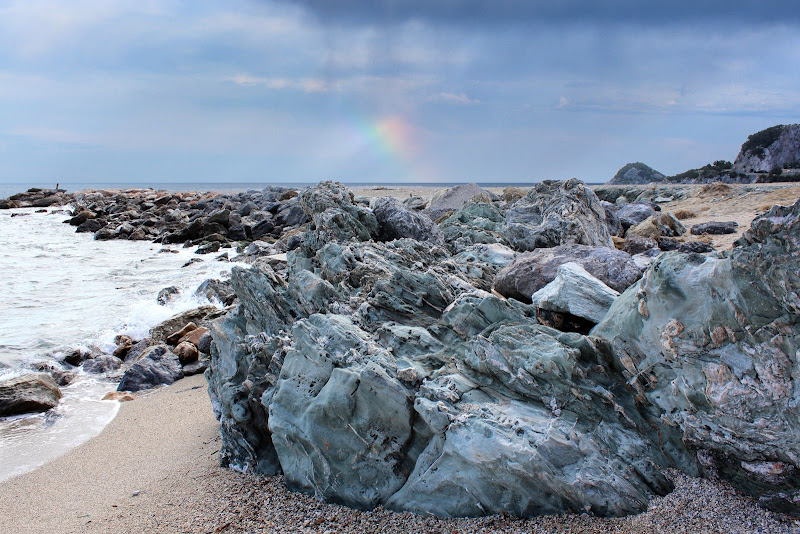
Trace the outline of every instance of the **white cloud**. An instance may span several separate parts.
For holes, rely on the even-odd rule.
[[[470,98],[464,92],[458,93],[440,92],[430,97],[430,100],[465,105],[472,105],[480,103],[479,100]]]

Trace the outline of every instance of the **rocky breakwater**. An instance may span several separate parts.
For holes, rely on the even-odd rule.
[[[261,191],[250,191],[234,194],[223,194],[188,192],[173,192],[136,189],[122,190],[90,190],[60,195],[62,201],[73,205],[72,217],[67,222],[76,227],[76,231],[93,233],[98,240],[118,239],[147,240],[168,244],[200,245],[197,252],[201,254],[211,253],[238,243],[259,240],[275,241],[307,221],[305,213],[299,205],[296,191],[285,187],[269,186]]]
[[[537,306],[488,291],[501,268],[508,267],[520,251],[543,246],[600,249],[619,256],[626,269],[611,278],[586,262],[561,276],[593,277],[601,306],[607,306],[617,293],[603,288],[614,278],[623,292],[642,273],[627,253],[614,250],[606,212],[594,194],[577,181],[544,184],[537,193],[505,202],[481,195],[440,215],[439,233],[428,218],[411,217],[396,203],[378,202],[374,211],[358,203],[341,184],[327,183],[300,191],[299,202],[311,222],[280,270],[265,262],[233,270],[232,283],[240,303],[223,320],[212,323],[211,365],[207,373],[213,409],[220,422],[222,464],[267,475],[283,472],[288,487],[357,508],[385,507],[441,516],[472,516],[500,513],[522,516],[571,512],[610,516],[642,512],[651,498],[672,490],[661,469],[674,466],[694,476],[700,471],[696,456],[678,433],[662,431],[663,424],[653,421],[650,406],[641,404],[605,340],[544,326],[537,317]],[[558,263],[541,286],[555,281]],[[576,254],[564,254],[562,264],[580,259]],[[595,305],[589,319],[598,320]]]
[[[71,203],[72,197],[63,189],[56,189],[38,188],[34,187],[20,193],[11,196],[6,199],[0,199],[0,209],[24,208],[31,207],[42,208],[54,206],[61,206]]]

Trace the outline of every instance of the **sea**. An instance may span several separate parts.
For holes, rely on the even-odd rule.
[[[76,233],[74,227],[63,223],[70,217],[64,208],[48,208],[43,214],[32,208],[0,210],[0,375],[0,380],[30,372],[32,364],[56,360],[69,349],[95,347],[105,352],[113,352],[115,335],[126,334],[137,340],[145,337],[151,327],[176,313],[210,302],[194,296],[196,287],[208,278],[226,279],[235,264],[193,254],[194,249],[136,241],[95,241],[92,234]],[[58,407],[43,414],[0,418],[0,481],[30,470],[60,455],[97,434],[117,414],[118,402],[101,400],[104,394],[116,390],[116,383],[79,371],[78,379],[62,389],[63,399]],[[168,285],[181,289],[180,297],[165,307],[157,303],[157,292]],[[190,259],[199,257],[204,260],[184,267]]]

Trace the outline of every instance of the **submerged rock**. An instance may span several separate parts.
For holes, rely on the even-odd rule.
[[[33,373],[6,380],[0,382],[0,417],[29,413],[42,412],[46,411],[57,406],[62,396],[60,389],[54,380],[49,374],[41,373]]]

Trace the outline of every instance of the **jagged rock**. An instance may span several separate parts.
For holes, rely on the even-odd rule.
[[[334,182],[322,182],[316,187],[309,187],[302,190],[299,195],[299,204],[311,220],[310,228],[303,237],[303,246],[311,250],[317,250],[330,242],[354,240],[367,241],[376,238],[379,232],[378,223],[373,213],[367,208],[354,204],[352,192],[341,184]]]
[[[46,411],[58,405],[62,395],[55,381],[50,375],[43,373],[33,373],[6,380],[0,382],[0,417],[29,413]]]
[[[678,249],[680,252],[687,253],[707,253],[715,251],[710,244],[699,241],[691,241],[689,242],[681,243]]]
[[[800,200],[790,207],[776,206],[756,219],[727,256],[672,253],[664,253],[635,285],[618,298],[603,321],[591,333],[608,342],[616,363],[647,410],[650,423],[660,425],[666,439],[673,435],[707,454],[717,473],[737,487],[789,512],[800,513],[798,504],[782,498],[800,490],[800,479],[795,474],[800,466],[800,406],[800,376],[796,371],[800,362],[800,264]]]
[[[797,168],[800,164],[800,124],[773,126],[749,136],[747,141],[742,145],[741,149],[734,162],[733,169],[738,172],[750,173],[755,172],[768,172],[775,168]]]
[[[439,224],[446,244],[453,252],[458,252],[472,245],[482,243],[504,243],[505,241],[502,235],[505,221],[505,217],[498,207],[490,203],[483,203],[467,202]]]
[[[460,208],[469,201],[473,201],[477,197],[483,202],[490,202],[498,200],[496,195],[474,183],[469,183],[442,190],[436,192],[431,200],[429,207],[425,209],[424,213],[434,222],[438,221],[441,217]]]
[[[564,244],[577,244],[606,247],[614,247],[606,221],[605,210],[596,195],[579,180],[572,179],[563,182],[548,180],[535,185],[527,195],[510,206],[506,213],[505,237],[509,245],[516,250],[524,251],[557,246]]]
[[[493,286],[494,290],[506,297],[529,303],[531,295],[552,281],[555,277],[559,266],[568,262],[576,262],[591,274],[616,291],[621,292],[638,280],[641,275],[641,270],[627,253],[614,249],[602,247],[592,247],[581,245],[564,245],[564,246],[545,249],[538,249],[532,252],[521,254],[509,265],[497,273]]]
[[[232,304],[236,297],[232,287],[230,281],[226,280],[209,279],[200,284],[194,294],[197,297],[204,297],[211,301],[217,301],[224,306],[228,306]]]
[[[411,196],[403,200],[403,204],[407,209],[412,210],[424,210],[428,205],[428,199],[420,196]]]
[[[573,262],[569,262],[559,266],[554,280],[534,293],[531,300],[536,307],[546,310],[570,314],[587,320],[593,323],[599,323],[615,300],[619,296],[619,292],[615,291],[589,273],[580,264]]]
[[[199,327],[193,322],[189,322],[180,329],[168,335],[166,339],[167,344],[174,346],[178,344],[182,338],[191,332],[197,329]]]
[[[209,365],[210,359],[200,359],[185,365],[184,364],[183,371],[185,377],[192,376],[198,374],[204,373],[207,369]]]
[[[211,345],[213,338],[210,331],[205,331],[197,340],[196,345],[201,353],[210,354],[211,350]]]
[[[713,234],[718,235],[735,233],[739,225],[734,221],[708,221],[710,222],[701,223],[693,225],[690,231],[692,235]]]
[[[663,174],[640,162],[629,163],[622,167],[607,184],[612,185],[642,184],[646,184],[654,182],[660,182],[667,178]]]
[[[427,241],[438,244],[442,244],[443,238],[441,230],[430,219],[426,214],[409,211],[394,197],[381,197],[375,201],[373,211],[379,226],[379,240],[388,241],[404,238],[411,238],[420,241]]]
[[[359,239],[358,231],[336,233],[317,215],[329,212],[355,220],[345,195],[330,200],[330,185],[303,191],[299,197],[314,221],[304,236],[309,243],[289,254],[282,274],[263,264],[233,269],[231,280],[240,302],[222,321],[212,323],[211,365],[206,373],[213,409],[220,422],[222,464],[263,474],[282,472],[289,487],[363,509],[379,506],[445,516],[505,513],[523,516],[572,510],[615,516],[643,510],[650,499],[671,489],[660,469],[674,465],[694,474],[694,457],[677,443],[660,441],[658,428],[646,424],[623,379],[607,364],[608,358],[590,338],[537,325],[534,307],[475,288],[486,281],[485,268],[461,268],[463,255],[484,256],[499,266],[514,255],[500,244],[472,244],[454,257],[444,248],[410,239],[381,242]],[[322,236],[341,236],[324,242]]]
[[[184,376],[181,364],[177,356],[164,345],[158,345],[148,350],[146,354],[129,368],[124,374],[117,390],[133,392],[149,389],[162,385],[170,385]]]

